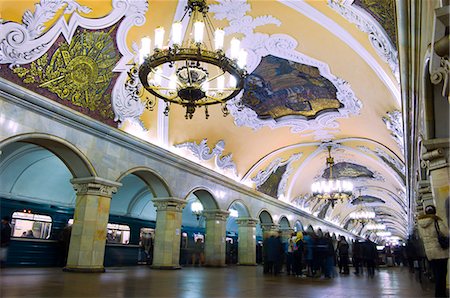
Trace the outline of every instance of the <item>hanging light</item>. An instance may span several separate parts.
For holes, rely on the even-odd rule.
[[[238,217],[238,211],[234,209],[229,209],[229,216],[236,218]]]
[[[378,231],[376,234],[377,236],[382,237],[388,237],[392,235],[393,234],[389,231]]]
[[[328,200],[331,204],[332,208],[334,207],[337,200],[342,202],[352,197],[353,185],[350,181],[341,179],[334,179],[332,169],[334,163],[334,159],[331,155],[331,146],[328,146],[328,153],[329,155],[326,160],[329,170],[329,175],[328,179],[323,179],[319,181],[314,182],[311,186],[312,195],[319,200]]]
[[[369,223],[368,225],[367,223],[366,229],[369,230],[384,230],[386,229],[386,225],[385,224],[377,223]]]
[[[171,45],[164,45],[165,28],[159,27],[155,30],[153,54],[150,54],[149,40],[142,41],[140,56],[139,77],[144,88],[156,97],[165,100],[168,109],[169,103],[177,103],[186,109],[185,119],[192,119],[194,113],[198,107],[205,106],[205,115],[208,116],[207,105],[221,104],[224,117],[229,113],[226,107],[226,102],[234,97],[243,89],[244,79],[247,74],[245,68],[248,53],[240,49],[240,41],[234,37],[231,41],[230,48],[230,58],[225,55],[224,46],[225,31],[219,28],[215,29],[208,15],[208,6],[205,0],[188,0],[183,17],[172,25],[171,36]],[[160,76],[163,80],[170,81],[171,77],[156,73],[158,69],[174,69],[176,83],[163,82],[159,84],[156,76]],[[187,15],[189,19],[184,40],[182,36],[182,21]],[[224,84],[225,77],[231,78],[227,88]],[[214,37],[213,41],[208,39]]]
[[[197,220],[199,220],[201,215],[202,215],[203,210],[203,206],[200,201],[196,200],[197,201],[192,202],[191,207],[191,212],[196,216]]]

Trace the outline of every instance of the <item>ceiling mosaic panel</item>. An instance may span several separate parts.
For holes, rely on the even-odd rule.
[[[375,173],[369,170],[367,167],[347,162],[340,162],[333,165],[333,178],[364,178],[375,179]],[[324,172],[321,178],[328,179],[330,174],[330,169],[328,168],[324,170]]]
[[[374,17],[387,33],[393,45],[397,48],[396,25],[396,19],[395,0],[354,0],[353,5],[357,6],[363,9],[373,17]]]
[[[344,106],[336,97],[337,89],[328,79],[322,76],[317,68],[312,66],[291,61],[270,55],[262,58],[261,62],[255,70],[247,77],[241,102],[245,106],[251,109],[257,113],[259,119],[272,119],[276,120],[284,116],[299,115],[309,119],[313,119],[321,112],[329,110],[336,110]]]
[[[288,166],[286,163],[285,165],[278,167],[269,177],[264,183],[259,186],[257,186],[257,190],[268,195],[272,197],[277,198],[278,194],[278,187],[280,183],[284,173],[286,172]]]
[[[385,203],[385,201],[377,197],[372,196],[368,195],[361,195],[363,196],[359,196],[351,201],[352,206],[353,205],[357,205],[367,203]]]

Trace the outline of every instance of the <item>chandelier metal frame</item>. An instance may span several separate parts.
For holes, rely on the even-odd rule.
[[[144,53],[142,63],[139,68],[139,78],[144,88],[156,97],[166,102],[166,108],[164,114],[168,115],[170,103],[178,104],[186,108],[185,119],[192,119],[195,110],[199,107],[205,106],[205,118],[209,117],[207,106],[218,104],[222,104],[222,111],[224,116],[229,115],[226,102],[238,95],[244,86],[244,80],[247,74],[245,69],[246,53],[239,49],[239,41],[232,38],[232,58],[228,58],[223,50],[224,31],[220,29],[215,30],[211,20],[208,15],[208,6],[205,0],[188,0],[184,15],[180,21],[172,25],[172,44],[166,47],[162,46],[164,29],[158,27],[155,31],[155,44],[154,53],[150,55],[150,44]],[[231,82],[232,77],[234,83],[227,87],[223,86],[215,88],[210,88],[209,83],[214,81],[228,74]],[[194,30],[194,40],[190,38],[187,32],[182,40],[181,24],[186,15],[189,15],[189,22],[185,31]],[[176,81],[168,86],[156,83],[150,78],[155,76],[170,81],[176,77]],[[163,67],[170,70],[175,68],[174,75],[170,77],[163,75],[161,71]],[[211,36],[215,35],[215,50],[212,50]],[[174,37],[174,25],[177,24],[177,37]],[[203,42],[203,31],[206,31],[207,41]],[[211,70],[216,70],[217,73],[209,75]],[[158,29],[161,37],[156,37]],[[196,23],[202,23],[198,27]]]
[[[353,189],[353,185],[350,181],[339,179],[333,179],[333,173],[332,169],[334,164],[334,159],[331,155],[331,146],[328,146],[328,157],[326,158],[326,162],[329,169],[329,175],[328,179],[324,179],[314,182],[311,186],[312,194],[316,199],[321,200],[328,200],[331,204],[332,209],[338,201],[342,202],[352,197]]]

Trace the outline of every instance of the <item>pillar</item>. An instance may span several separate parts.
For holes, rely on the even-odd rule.
[[[444,138],[440,139],[434,139],[423,141],[423,145],[427,150],[427,152],[422,154],[422,159],[428,162],[428,178],[430,181],[434,203],[437,211],[437,215],[447,222],[448,222],[448,214],[445,205],[446,201],[449,197],[449,183],[450,179],[449,170],[449,138]]]
[[[225,237],[226,239],[226,222],[230,211],[216,210],[207,210],[202,212],[205,217],[206,221],[205,250],[205,266],[218,267],[225,266],[226,248]]]
[[[110,181],[97,177],[89,177],[85,178],[77,178],[70,180],[76,192],[76,203],[74,217],[74,222],[72,227],[67,265],[64,269],[65,271],[88,272],[104,272],[104,265],[103,267],[107,228],[107,225],[109,217],[110,203],[112,195],[121,184],[116,182]]]
[[[179,261],[180,253],[181,228],[182,216],[182,211],[187,201],[171,197],[166,198],[154,198],[152,199],[157,211],[154,248],[153,253],[153,261],[152,268],[157,269],[180,269]]]
[[[258,222],[258,220],[253,218],[237,218],[236,221],[238,225],[238,265],[256,266],[256,225]]]

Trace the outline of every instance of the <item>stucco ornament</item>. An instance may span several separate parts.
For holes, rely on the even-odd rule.
[[[310,120],[300,116],[282,118],[277,120],[271,119],[260,119],[255,111],[239,103],[242,93],[228,102],[227,106],[237,126],[247,126],[256,130],[266,126],[273,128],[288,126],[293,133],[301,133],[305,135],[314,135],[315,140],[331,140],[334,134],[339,132],[339,123],[335,120],[359,114],[362,104],[357,98],[347,82],[331,74],[328,65],[296,51],[298,43],[294,38],[285,34],[275,34],[271,35],[255,32],[257,27],[269,24],[280,26],[281,22],[273,16],[266,16],[254,17],[247,15],[251,8],[247,1],[237,1],[219,0],[218,4],[210,5],[210,11],[216,13],[215,18],[228,20],[229,26],[224,28],[226,34],[240,33],[244,35],[241,45],[248,52],[247,69],[250,74],[256,68],[264,56],[271,55],[316,67],[322,76],[330,80],[337,89],[337,98],[344,106],[336,111],[326,112]]]
[[[179,148],[183,148],[187,149],[200,161],[207,161],[213,158],[215,159],[215,164],[219,169],[224,170],[228,170],[232,172],[234,176],[238,177],[236,165],[232,159],[232,153],[222,156],[225,146],[225,140],[220,140],[215,144],[213,148],[210,148],[207,143],[207,137],[199,143],[193,142],[187,142],[174,145],[174,147]]]
[[[128,82],[128,72],[132,68],[128,61],[136,59],[136,55],[131,52],[126,43],[126,36],[131,26],[142,26],[145,22],[145,14],[148,9],[148,4],[146,0],[112,0],[112,11],[103,18],[90,18],[82,17],[79,13],[88,13],[92,10],[88,6],[83,6],[72,0],[41,0],[35,7],[34,13],[28,10],[23,14],[22,23],[8,22],[0,24],[0,64],[8,64],[11,69],[19,65],[28,64],[38,59],[47,52],[59,36],[63,36],[69,45],[78,27],[93,30],[107,28],[120,22],[115,39],[121,58],[112,71],[120,73],[112,90],[112,106],[115,116],[114,120],[122,122],[126,120],[137,121],[144,110],[144,103],[136,99],[135,94],[140,85]],[[49,29],[45,27],[46,22],[52,20],[60,9],[64,9],[62,14]],[[72,14],[66,22],[66,14]]]
[[[277,158],[270,163],[264,170],[260,170],[251,180],[252,182],[256,184],[256,188],[260,186],[280,167],[287,165],[286,171],[283,174],[279,184],[278,183],[277,196],[278,198],[285,193],[288,178],[291,175],[294,168],[293,166],[293,162],[301,158],[302,153],[297,153],[290,156],[286,161],[281,158]]]
[[[383,121],[390,132],[392,137],[399,147],[402,153],[404,154],[404,143],[403,132],[402,113],[398,110],[394,110],[386,113],[386,116],[382,117]]]
[[[368,33],[368,38],[371,44],[379,56],[386,62],[387,62],[393,73],[398,83],[399,81],[399,71],[398,52],[390,40],[387,33],[374,17],[362,9],[355,5],[352,5],[355,0],[328,0],[328,5],[333,9],[340,14],[350,22],[356,24],[359,29],[363,32]]]

